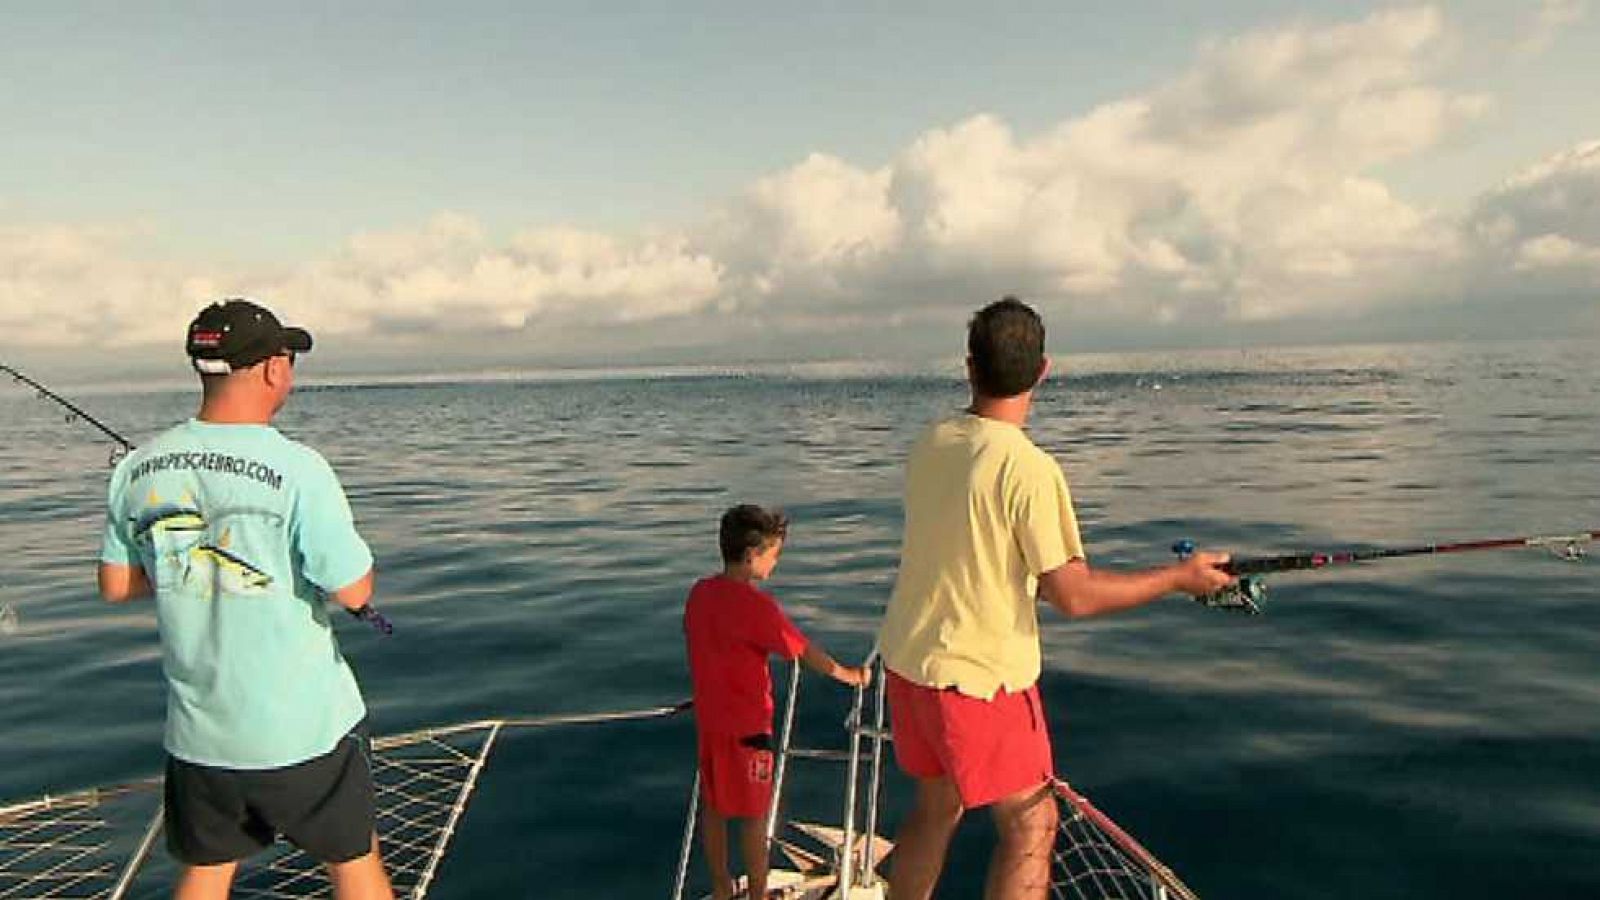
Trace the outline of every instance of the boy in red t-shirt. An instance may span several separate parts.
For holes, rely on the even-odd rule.
[[[693,691],[703,803],[702,834],[716,900],[729,900],[736,895],[728,864],[728,819],[742,819],[740,849],[748,875],[748,898],[765,898],[768,866],[764,819],[771,801],[773,769],[772,734],[773,699],[768,657],[800,658],[809,668],[849,685],[865,685],[871,676],[865,668],[842,666],[792,624],[773,597],[755,586],[775,568],[788,530],[785,516],[749,504],[730,508],[719,522],[723,572],[699,580],[688,593],[684,621]]]

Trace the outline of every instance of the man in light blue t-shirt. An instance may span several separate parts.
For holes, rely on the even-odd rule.
[[[372,554],[356,530],[340,481],[319,453],[281,435],[270,423],[292,389],[295,357],[312,349],[311,336],[304,329],[283,327],[272,313],[248,300],[232,299],[202,309],[187,331],[187,351],[203,383],[203,399],[198,416],[167,431],[123,460],[112,475],[99,577],[101,594],[114,604],[154,594],[169,692],[165,730],[167,847],[184,866],[174,895],[181,900],[227,897],[238,862],[283,835],[327,866],[339,900],[386,900],[393,895],[378,852],[363,699],[331,629],[326,600],[386,628],[372,607]]]

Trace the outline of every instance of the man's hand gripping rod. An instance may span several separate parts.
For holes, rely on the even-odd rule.
[[[353,617],[366,622],[382,635],[387,636],[393,634],[394,628],[391,622],[368,602],[359,607],[345,610]]]
[[[1235,583],[1211,594],[1196,596],[1192,598],[1204,606],[1239,611],[1253,616],[1261,613],[1260,603],[1265,599],[1266,585],[1258,579],[1240,573],[1239,566],[1253,561],[1231,561],[1220,566],[1223,570],[1238,577]],[[1194,554],[1196,546],[1192,540],[1184,539],[1173,544],[1172,549],[1180,560],[1186,560]]]

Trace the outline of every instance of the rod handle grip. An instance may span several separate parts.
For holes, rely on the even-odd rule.
[[[1250,615],[1258,615],[1261,611],[1260,605],[1266,595],[1266,586],[1262,581],[1248,577],[1238,579],[1236,584],[1209,595],[1194,597],[1195,601],[1209,608],[1217,608],[1243,612]],[[1185,538],[1175,542],[1171,548],[1180,561],[1190,559],[1197,550],[1194,540]]]

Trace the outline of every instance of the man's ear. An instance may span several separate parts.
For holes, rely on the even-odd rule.
[[[1045,379],[1048,375],[1051,369],[1052,362],[1050,356],[1044,356],[1041,366],[1039,374],[1034,383],[1036,389]]]
[[[265,385],[270,388],[275,388],[287,378],[282,366],[288,365],[287,357],[273,356],[267,359],[261,367]]]

